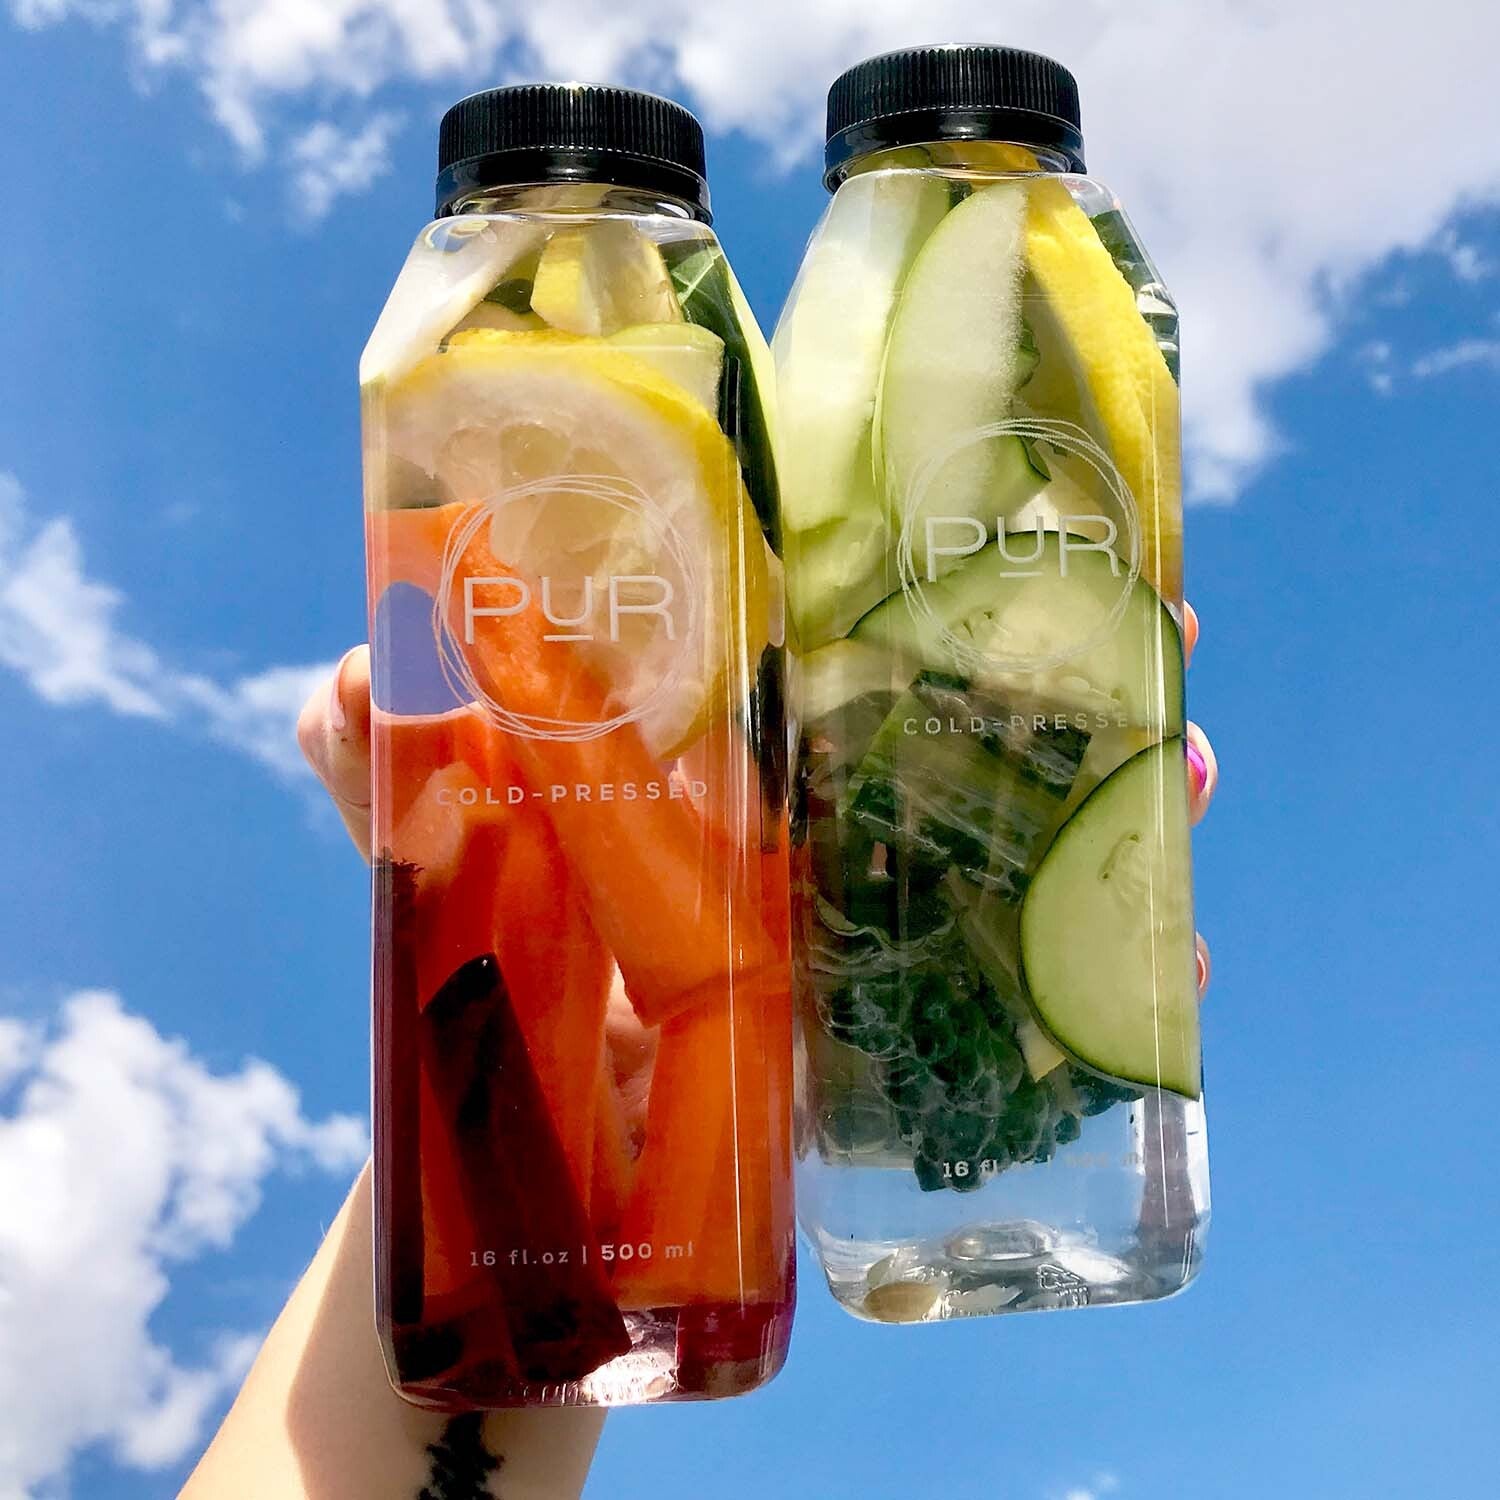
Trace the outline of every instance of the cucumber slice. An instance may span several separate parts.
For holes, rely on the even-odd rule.
[[[906,681],[899,668],[886,654],[866,644],[840,639],[800,658],[796,664],[800,718],[804,726],[813,727],[860,698],[905,689]]]
[[[1010,561],[991,543],[934,583],[920,585],[920,603],[906,592],[894,594],[857,624],[851,638],[891,652],[919,667],[949,675],[972,676],[977,686],[1058,712],[1098,716],[1087,727],[1102,728],[1118,721],[1162,735],[1181,734],[1184,714],[1181,639],[1176,623],[1151,585],[1137,580],[1111,633],[1107,626],[1122,597],[1124,565],[1110,553],[1079,549],[1090,545],[1081,537],[1068,537],[1065,572],[1061,533],[1044,534],[1036,559],[1023,565]],[[1014,537],[1011,555],[1029,558],[1035,539]],[[1070,643],[1089,646],[1075,655],[1047,664]]]
[[[1038,1020],[1054,1041],[1081,1064],[1114,1079],[1163,1088],[1195,1100],[1202,1089],[1191,892],[1191,866],[1183,739],[1174,737],[1137,754],[1120,767],[1082,803],[1055,839],[1032,881],[1022,907],[1020,929],[1022,976]]]
[[[665,242],[661,248],[684,319],[713,333],[723,342],[725,359],[738,363],[740,374],[738,387],[740,432],[736,435],[745,482],[771,549],[781,554],[780,502],[773,455],[774,405],[774,372],[762,333],[717,242],[689,239]]]
[[[787,531],[785,541],[788,572],[789,605],[799,649],[810,652],[845,637],[861,618],[888,596],[896,580],[888,555],[890,536],[884,516],[860,508],[845,518],[810,531]]]
[[[810,530],[859,512],[880,513],[871,463],[871,431],[889,320],[908,267],[949,206],[946,185],[940,178],[912,173],[870,173],[841,185],[813,242],[772,343],[777,363],[783,517],[788,530]]]
[[[976,192],[953,209],[934,231],[911,267],[892,323],[880,393],[877,431],[888,513],[905,527],[918,566],[925,564],[927,517],[972,517],[990,526],[1019,508],[1043,485],[1017,436],[977,437],[977,431],[1011,416],[1014,394],[1033,371],[1022,320],[1022,286],[1025,262],[1026,188],[1017,182],[1000,182]]]
[[[967,947],[1014,1025],[1017,1041],[1030,1077],[1037,1081],[1050,1074],[1067,1061],[1066,1055],[1040,1028],[1024,995],[1019,972],[1016,908],[991,894],[969,886],[951,874],[947,884],[959,913],[959,929]]]

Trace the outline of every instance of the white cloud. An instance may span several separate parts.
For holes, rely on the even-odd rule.
[[[1455,275],[1462,281],[1476,283],[1484,280],[1494,273],[1495,265],[1477,246],[1460,238],[1456,230],[1450,229],[1440,236],[1435,248],[1448,262]]]
[[[276,1069],[252,1059],[234,1073],[214,1074],[178,1040],[166,1038],[107,991],[84,991],[69,997],[54,1030],[0,1021],[0,1078],[10,1059],[10,1078],[0,1094],[0,1383],[0,1497],[21,1500],[44,1492],[80,1449],[105,1444],[122,1463],[149,1469],[180,1461],[199,1440],[205,1420],[242,1378],[259,1339],[222,1332],[203,1356],[188,1363],[156,1339],[150,1322],[168,1294],[172,1267],[225,1248],[259,1205],[264,1180],[275,1170],[311,1165],[331,1171],[352,1171],[368,1151],[364,1124],[350,1115],[308,1121],[296,1091]]]
[[[1468,338],[1448,347],[1432,351],[1413,362],[1411,373],[1418,378],[1430,378],[1477,366],[1500,371],[1500,338]]]
[[[1464,0],[1429,0],[1416,27],[1404,2],[1367,0],[1354,23],[1345,9],[1291,0],[1143,0],[1127,8],[1107,0],[1012,0],[1000,21],[991,0],[822,0],[723,0],[545,0],[116,0],[9,0],[18,18],[36,27],[70,16],[112,17],[128,27],[135,64],[191,73],[220,124],[252,158],[283,130],[306,142],[327,105],[383,121],[387,94],[413,81],[444,96],[519,75],[636,80],[686,93],[712,126],[764,140],[775,159],[810,166],[827,81],[859,55],[912,42],[987,37],[1038,48],[1066,60],[1080,76],[1095,168],[1125,196],[1185,309],[1186,435],[1193,490],[1199,499],[1231,499],[1279,446],[1262,401],[1269,384],[1326,353],[1356,286],[1378,298],[1384,289],[1363,279],[1396,251],[1438,248],[1461,277],[1480,273],[1484,257],[1451,235],[1455,215],[1500,197],[1500,95],[1490,74],[1500,42],[1500,10]],[[314,136],[324,192],[345,190],[359,173],[326,165],[327,134]],[[375,165],[389,136],[363,137],[358,125],[345,128]]]
[[[345,131],[326,121],[318,121],[293,140],[287,157],[294,168],[292,189],[296,211],[307,220],[315,222],[325,217],[338,197],[361,192],[390,169],[389,144],[401,122],[399,115],[383,113],[375,115],[359,131]]]
[[[1394,349],[1388,340],[1372,340],[1358,351],[1357,358],[1372,389],[1382,396],[1389,396],[1394,392],[1395,380],[1392,365]]]
[[[36,521],[16,478],[0,472],[0,663],[20,674],[41,698],[58,705],[100,704],[122,715],[197,724],[217,739],[251,755],[280,774],[293,777],[304,769],[295,744],[294,723],[302,702],[332,664],[279,667],[222,683],[171,667],[154,648],[128,633],[119,622],[125,599],[119,591],[87,574],[77,528],[66,516]]]
[[[1061,1500],[1103,1500],[1104,1496],[1115,1493],[1119,1487],[1118,1477],[1112,1473],[1104,1472],[1095,1476],[1089,1484],[1071,1487],[1061,1494]]]

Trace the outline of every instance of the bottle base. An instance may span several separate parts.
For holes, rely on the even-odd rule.
[[[791,1331],[791,1307],[773,1304],[712,1304],[623,1313],[632,1348],[587,1373],[571,1379],[527,1378],[511,1351],[455,1350],[441,1370],[431,1371],[432,1329],[396,1326],[386,1346],[387,1369],[395,1392],[412,1405],[444,1413],[523,1407],[618,1406],[713,1399],[748,1393],[770,1380],[784,1364]]]
[[[999,1314],[1133,1303],[1164,1299],[1182,1291],[1198,1274],[1206,1219],[1158,1242],[1138,1241],[1114,1252],[1102,1249],[1097,1240],[1030,1220],[973,1224],[946,1236],[922,1241],[858,1243],[818,1235],[820,1255],[832,1294],[847,1311],[865,1321],[903,1324]]]

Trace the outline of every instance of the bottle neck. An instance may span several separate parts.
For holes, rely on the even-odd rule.
[[[907,168],[940,168],[1022,174],[1054,174],[1070,172],[1071,168],[1065,153],[1046,148],[986,139],[951,139],[889,148],[853,158],[843,171],[842,180],[871,171]]]
[[[663,216],[685,219],[702,218],[700,211],[685,199],[661,193],[603,183],[579,181],[556,181],[522,184],[503,184],[478,188],[453,202],[451,214],[497,214],[508,213],[555,216],[580,215],[615,217]]]

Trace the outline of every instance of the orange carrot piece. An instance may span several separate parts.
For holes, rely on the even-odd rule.
[[[623,1215],[634,1171],[623,1110],[614,1082],[607,1067],[600,1073],[596,1086],[595,1131],[593,1144],[592,1177],[589,1204],[591,1221],[600,1239],[612,1239]]]
[[[431,748],[460,756],[432,772],[390,840],[394,857],[418,867],[417,888],[425,917],[417,962],[423,1003],[459,964],[487,950],[497,954],[515,1012],[580,1195],[585,1198],[591,1186],[596,1082],[604,1067],[604,1022],[613,965],[596,933],[547,817],[534,802],[506,805],[503,788],[517,783],[507,736],[468,715],[447,744],[436,740]]]
[[[433,1320],[433,1301],[450,1297],[478,1274],[471,1266],[471,1252],[479,1242],[466,1207],[457,1162],[442,1123],[440,1105],[426,1067],[420,1066],[419,1101],[420,1180],[424,1255],[423,1266],[424,1320]],[[418,1066],[416,1058],[404,1060],[404,1066]]]
[[[745,1303],[777,1301],[787,1294],[792,1252],[789,1140],[790,1002],[788,974],[778,968],[735,981],[734,990],[668,1022],[663,1028],[648,1109],[645,1144],[618,1237],[623,1244],[652,1246],[650,1256],[618,1263],[614,1284],[621,1307],[644,1308],[699,1302]]]
[[[516,736],[512,743],[517,761],[560,838],[566,856],[583,883],[594,924],[620,966],[633,1002],[652,1025],[690,1006],[705,1002],[730,973],[756,971],[776,963],[779,954],[755,914],[757,903],[723,876],[706,824],[654,760],[633,724],[592,740],[567,741]],[[478,619],[474,645],[465,647],[485,692],[515,713],[589,723],[610,717],[607,695],[566,644],[545,641],[547,626],[535,605],[514,615]],[[461,559],[460,576],[511,578],[515,572],[492,558],[482,529]],[[452,619],[455,641],[463,642],[462,617]],[[602,800],[598,788],[611,787],[611,800]]]
[[[471,834],[478,828],[509,823],[507,809],[483,801],[483,787],[470,764],[460,760],[432,771],[409,810],[391,835],[389,847],[394,858],[416,865],[419,870],[418,889],[422,895],[454,884]],[[464,796],[477,796],[479,801],[466,806],[459,799]]]
[[[496,925],[495,894],[499,886],[506,831],[503,825],[493,820],[466,825],[451,881],[422,887],[417,959],[419,993],[424,1009],[448,976],[468,960],[493,951]]]
[[[372,783],[377,844],[386,844],[413,808],[433,772],[454,764],[466,764],[474,768],[473,784],[482,784],[487,725],[475,709],[455,709],[443,715],[421,716],[396,715],[377,708],[372,711]]]
[[[449,533],[457,520],[471,507],[456,502],[434,507],[409,508],[366,512],[366,549],[371,611],[388,586],[395,582],[409,583],[435,595],[440,578],[442,557]]]

